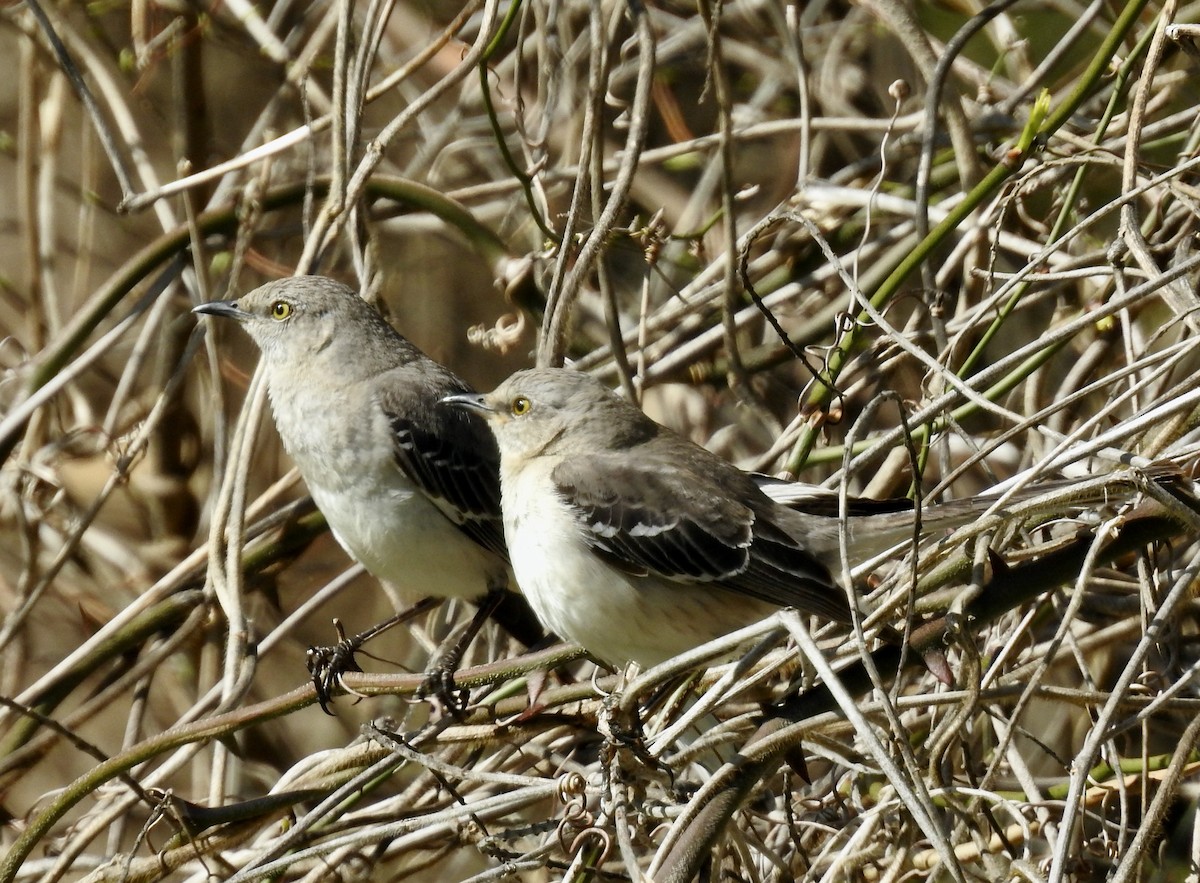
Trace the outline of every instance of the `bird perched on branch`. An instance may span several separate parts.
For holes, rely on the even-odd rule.
[[[864,509],[844,519],[803,506],[787,506],[770,480],[746,472],[662,426],[588,375],[562,368],[518,371],[490,394],[451,394],[446,404],[485,416],[499,443],[504,529],[517,581],[544,625],[608,663],[651,665],[758,620],[783,606],[839,622],[850,622],[849,595],[833,574],[840,573],[842,531],[853,562],[864,560],[914,536],[914,513]],[[928,506],[922,513],[924,529],[944,529],[974,520],[995,498],[981,498]]]
[[[470,393],[470,387],[448,369],[428,357],[395,330],[352,289],[327,277],[301,276],[268,283],[235,300],[210,302],[192,312],[235,320],[262,350],[261,365],[278,434],[339,543],[374,576],[409,594],[478,600],[493,593],[511,630],[526,643],[537,639],[536,621],[522,615],[523,600],[503,593],[512,584],[501,524],[497,445],[478,417],[438,405],[444,396]]]

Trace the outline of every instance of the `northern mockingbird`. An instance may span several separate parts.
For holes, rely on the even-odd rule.
[[[496,442],[481,420],[472,415],[438,405],[444,396],[469,393],[471,388],[449,370],[423,354],[350,288],[325,277],[309,276],[270,282],[235,300],[210,302],[196,307],[192,312],[235,320],[257,344],[278,434],[340,545],[376,577],[409,594],[476,600],[510,585],[511,575],[502,531]],[[515,636],[527,643],[535,637],[526,632]]]
[[[776,500],[780,492],[768,478],[747,473],[660,425],[586,374],[563,369],[535,369],[517,372],[490,394],[452,394],[445,403],[485,415],[500,444],[504,526],[515,574],[523,592],[545,626],[609,663],[649,666],[763,618],[782,605],[840,622],[850,622],[847,594],[830,572],[840,569],[840,531],[845,529],[852,560],[869,558],[913,536],[913,513],[864,509],[842,522],[826,493],[818,492],[800,512]],[[924,512],[925,528],[956,526],[974,518],[995,499],[980,498],[937,505]]]

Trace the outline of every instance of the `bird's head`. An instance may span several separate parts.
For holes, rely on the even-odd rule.
[[[566,440],[584,435],[594,442],[613,447],[625,442],[643,439],[658,428],[637,408],[618,396],[593,377],[573,370],[556,368],[536,368],[516,372],[490,393],[457,395],[444,398],[443,403],[482,415],[493,431],[503,456],[532,457],[557,448]]]
[[[358,351],[361,356],[378,345],[394,347],[395,333],[378,312],[350,288],[332,279],[318,276],[299,276],[270,282],[234,300],[214,301],[194,307],[193,313],[233,319],[247,332],[261,350],[268,365],[294,367],[342,341],[341,348]],[[352,359],[339,359],[347,368],[356,362]],[[347,334],[347,327],[357,328],[357,334]]]

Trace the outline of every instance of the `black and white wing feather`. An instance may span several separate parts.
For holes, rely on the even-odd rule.
[[[397,370],[421,375],[398,383],[385,375],[377,390],[377,399],[393,431],[395,460],[400,469],[448,518],[482,546],[507,559],[501,517],[498,449],[491,433],[479,418],[460,410],[439,406],[442,396],[472,391],[464,383],[432,361],[404,366]]]
[[[835,584],[827,567],[805,548],[802,541],[775,523],[776,504],[761,493],[750,477],[726,464],[710,471],[683,468],[657,458],[649,462],[633,457],[613,455],[590,460],[567,460],[556,466],[551,477],[563,502],[573,510],[588,545],[609,563],[632,576],[654,576],[682,583],[711,583],[764,601],[847,622],[849,616],[844,591]]]

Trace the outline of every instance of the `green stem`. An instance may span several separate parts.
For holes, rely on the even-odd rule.
[[[874,310],[881,310],[896,296],[907,279],[951,234],[968,217],[993,194],[1020,165],[1035,142],[1049,102],[1048,96],[1044,94],[1038,100],[1016,145],[1007,152],[1003,160],[994,167],[898,265],[868,300]],[[835,394],[837,380],[846,363],[866,346],[867,338],[864,330],[870,318],[865,309],[831,352],[805,407],[810,413],[821,413],[827,409]],[[787,466],[788,472],[795,474],[805,465],[819,435],[819,421],[810,421],[802,430]]]
[[[1135,62],[1143,55],[1153,37],[1154,27],[1146,29],[1130,57],[1125,60],[1114,80],[1110,99],[1092,140],[1097,146],[1101,144],[1125,94],[1125,87],[1132,73]],[[958,372],[958,377],[965,377],[970,374],[977,361],[1032,285],[1029,281],[1017,286],[1012,294],[964,361]],[[1075,173],[1046,241],[1050,243],[1056,242],[1065,230],[1078,199],[1088,167],[1082,165]]]
[[[516,0],[510,6],[507,14],[479,61],[480,90],[485,112],[491,126],[503,162],[520,184],[531,216],[544,237],[549,241],[556,242],[558,238],[556,233],[550,229],[538,208],[532,186],[533,178],[518,165],[509,148],[493,104],[488,77],[489,72],[488,63],[513,24],[521,6],[520,0]]]
[[[1044,142],[1065,123],[1084,101],[1092,95],[1111,66],[1111,62],[1149,0],[1132,0],[1123,9],[1066,99],[1051,111],[1046,93],[1040,97],[1016,145],[966,197],[897,267],[869,300],[878,310],[886,305],[913,271],[937,248],[964,219],[995,192],[1004,181],[1014,173],[1035,143]],[[864,347],[864,337],[857,323],[830,354],[826,370],[822,372],[804,409],[812,413],[822,413],[833,399],[839,374],[851,357]],[[796,474],[805,466],[815,446],[821,421],[811,420],[802,430],[787,465],[788,472]]]

